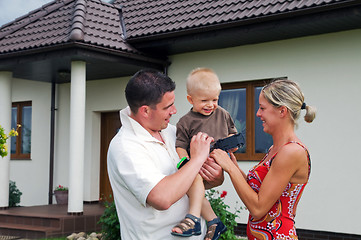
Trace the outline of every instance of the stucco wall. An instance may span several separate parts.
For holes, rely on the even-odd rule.
[[[172,119],[174,124],[190,107],[186,104],[184,79],[193,67],[206,66],[214,69],[222,82],[242,81],[285,76],[299,83],[305,95],[305,103],[318,107],[318,114],[313,124],[307,124],[301,119],[297,134],[309,148],[311,154],[312,166],[311,178],[300,201],[296,218],[296,224],[298,228],[348,233],[361,234],[358,217],[361,213],[359,205],[361,201],[361,194],[358,185],[361,181],[361,176],[358,172],[361,168],[360,156],[357,150],[361,143],[360,137],[361,131],[361,113],[360,109],[361,97],[359,93],[361,86],[361,30],[351,31],[245,46],[220,50],[208,51],[176,55],[170,58],[172,64],[169,69],[169,75],[177,82],[176,97],[177,115]],[[227,202],[232,206],[237,200],[229,180],[219,189],[228,191]],[[240,167],[246,171],[257,162],[239,162]],[[247,217],[246,211],[242,211],[241,221],[244,222]]]
[[[125,86],[129,78],[107,79],[106,80],[88,81],[86,84],[86,113],[85,117],[86,121],[85,132],[84,188],[84,201],[97,201],[99,198],[99,180],[100,158],[100,136],[101,112],[112,111],[116,111],[126,106],[124,92]],[[56,160],[55,167],[54,184],[68,185],[69,177],[67,173],[69,166],[68,156],[69,148],[69,118],[70,96],[70,84],[62,84],[58,86],[59,91],[58,98],[57,124],[56,149]]]
[[[50,108],[51,104],[50,100],[51,94],[51,84],[47,83],[17,79],[13,79],[12,84],[13,93],[12,94],[12,102],[28,101],[32,101],[32,121],[31,144],[31,160],[10,160],[10,180],[15,181],[18,188],[22,193],[20,205],[24,206],[48,204],[49,170],[50,140]]]

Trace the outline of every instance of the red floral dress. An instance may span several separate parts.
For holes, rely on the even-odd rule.
[[[247,235],[249,240],[274,239],[298,239],[294,223],[294,219],[298,202],[307,183],[303,184],[296,184],[288,183],[281,196],[266,215],[263,218],[256,220],[250,215],[247,227]],[[257,165],[250,170],[247,176],[247,181],[254,191],[258,192],[262,183],[262,182],[269,170],[273,159],[274,159],[278,152],[267,161],[260,165]],[[309,177],[311,168],[310,157],[307,149],[301,144],[297,142],[289,142],[285,144],[295,143],[304,148],[307,154],[309,171],[307,176]],[[267,158],[268,152],[264,158]]]

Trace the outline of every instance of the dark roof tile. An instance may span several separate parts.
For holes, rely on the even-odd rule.
[[[113,5],[99,0],[55,0],[11,22],[0,27],[0,54],[52,45],[73,42],[82,42],[86,44],[103,46],[122,51],[140,54],[135,48],[128,44],[127,40],[137,38],[197,29],[219,24],[238,23],[248,20],[259,19],[263,17],[276,16],[280,14],[296,11],[319,8],[334,4],[340,4],[349,0],[301,0],[297,1],[289,0],[222,0],[218,1],[206,0],[115,0]],[[122,29],[120,10],[121,10],[128,39],[124,39],[125,34]]]
[[[77,41],[83,42],[89,44],[109,47],[113,49],[140,54],[141,53],[124,41],[122,34],[120,24],[119,11],[114,5],[103,2],[100,0],[55,0],[5,25],[0,28],[0,54],[5,53],[36,48]]]
[[[280,14],[298,10],[312,8],[340,2],[344,2],[347,0],[303,0],[299,1],[287,0],[223,0],[219,1],[205,0],[200,0],[196,1],[192,0],[115,0],[114,5],[121,6],[124,14],[124,19],[129,39],[155,35],[161,33],[170,33],[176,31],[187,30],[216,24],[233,22]]]

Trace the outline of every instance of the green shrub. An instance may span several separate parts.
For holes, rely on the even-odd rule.
[[[221,235],[220,240],[238,240],[234,233],[234,227],[237,226],[236,218],[242,208],[236,208],[234,214],[226,209],[231,208],[223,202],[227,192],[223,191],[220,195],[219,191],[212,189],[206,192],[206,196],[210,203],[215,213],[227,227],[227,231]],[[120,226],[114,201],[110,202],[106,201],[104,202],[105,210],[98,223],[98,224],[102,224],[102,233],[105,240],[121,240],[120,231]]]
[[[119,240],[121,239],[120,232],[120,225],[114,201],[110,202],[106,201],[104,201],[105,210],[98,223],[102,225],[102,231],[103,239],[108,240]]]
[[[237,226],[236,218],[238,213],[240,213],[240,208],[236,208],[234,213],[232,213],[226,209],[230,208],[230,207],[224,203],[224,199],[228,192],[224,191],[220,194],[219,191],[212,189],[206,191],[206,197],[210,203],[214,212],[221,220],[225,225],[227,227],[227,231],[221,235],[220,239],[223,240],[236,240],[237,238],[234,233],[234,227]]]
[[[20,198],[22,194],[18,188],[17,189],[16,184],[15,182],[10,180],[9,185],[9,207],[17,207],[20,202]]]

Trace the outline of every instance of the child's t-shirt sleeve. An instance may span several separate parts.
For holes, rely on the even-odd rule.
[[[177,123],[176,140],[175,148],[179,148],[177,147],[182,148],[187,150],[190,144],[190,140],[188,134],[187,129],[184,125],[182,119]]]
[[[226,111],[227,115],[226,113],[226,118],[228,129],[229,134],[236,134],[237,132],[237,130],[234,122],[230,114],[228,114],[230,113]]]

